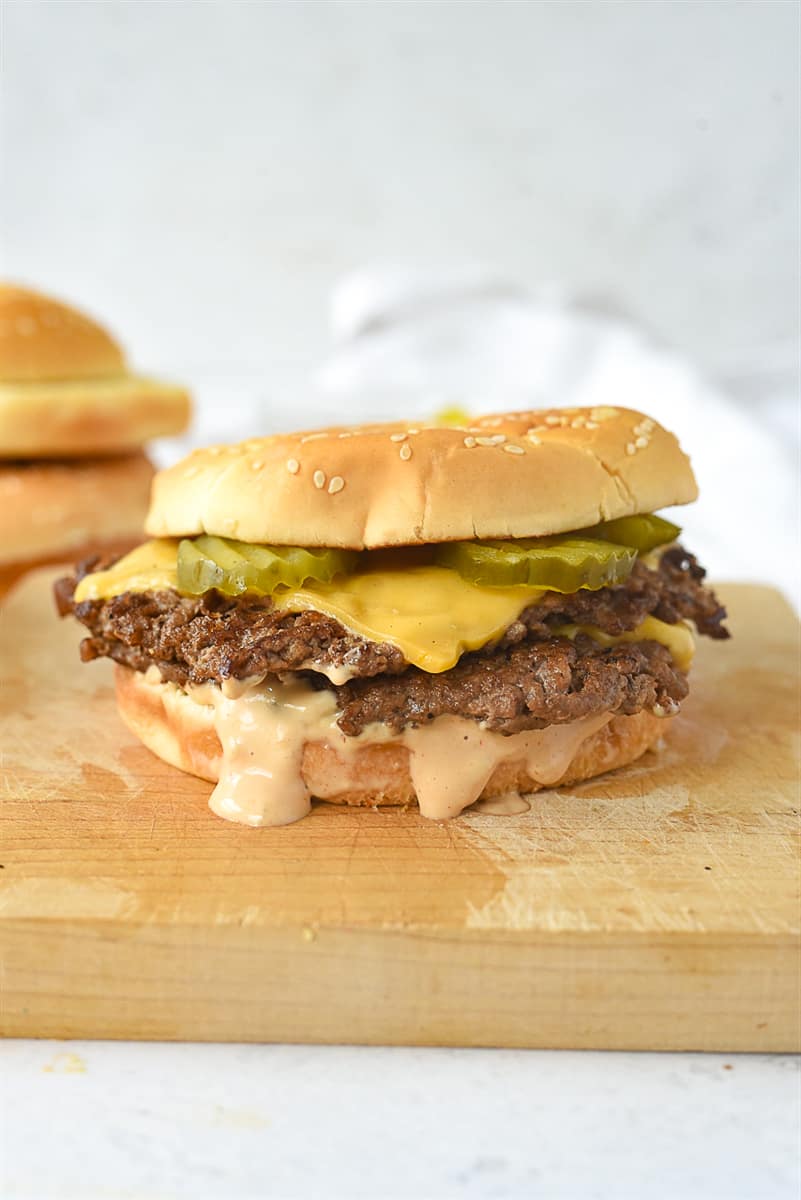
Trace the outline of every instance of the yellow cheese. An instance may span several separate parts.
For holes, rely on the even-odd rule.
[[[686,623],[669,624],[649,615],[641,624],[634,629],[619,635],[610,635],[594,626],[582,625],[566,625],[555,628],[553,632],[562,636],[573,638],[580,632],[585,634],[604,646],[614,646],[625,642],[655,641],[665,646],[670,652],[679,669],[686,672],[689,668],[695,652],[695,642],[692,632]]]
[[[272,596],[277,607],[287,611],[316,610],[336,619],[348,628],[374,642],[386,642],[399,648],[408,662],[432,674],[450,670],[465,651],[478,649],[504,632],[527,606],[537,601],[543,590],[528,587],[482,588],[467,582],[453,570],[435,566],[420,566],[396,570],[377,570],[356,574],[327,584],[314,582],[301,588]]]
[[[330,583],[311,582],[301,588],[276,593],[271,599],[278,609],[289,612],[320,611],[370,640],[395,645],[410,663],[430,673],[440,673],[453,667],[463,652],[478,649],[500,636],[525,608],[542,596],[543,590],[526,587],[492,588],[473,585],[448,569],[430,565],[365,571]],[[128,591],[177,590],[177,540],[167,539],[146,542],[107,570],[88,575],[79,583],[75,595],[76,602],[107,599]],[[581,631],[605,646],[652,639],[666,646],[681,670],[688,669],[694,652],[694,638],[685,623],[670,625],[649,616],[635,630],[613,637],[592,626],[566,625],[553,632],[572,638]]]
[[[126,592],[140,592],[166,590],[177,590],[177,539],[161,539],[149,541],[139,546],[108,569],[87,575],[79,582],[74,595],[75,602],[104,600]]]

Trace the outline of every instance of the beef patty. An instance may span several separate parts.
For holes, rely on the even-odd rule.
[[[383,721],[397,729],[447,713],[467,716],[505,733],[573,720],[600,711],[636,712],[645,708],[672,713],[687,693],[686,680],[665,648],[651,641],[604,648],[582,635],[573,642],[554,633],[557,626],[588,623],[614,636],[632,630],[650,614],[669,623],[691,619],[700,632],[719,639],[730,636],[722,624],[726,612],[703,582],[705,573],[693,556],[676,546],[663,553],[656,569],[638,561],[628,581],[616,586],[564,595],[549,593],[525,610],[496,643],[463,657],[453,669],[435,676],[409,666],[399,648],[362,639],[332,618],[316,612],[288,613],[274,610],[268,598],[227,598],[213,591],[199,598],[181,597],[176,592],[126,593],[108,600],[74,603],[73,594],[79,578],[100,565],[97,560],[84,563],[77,576],[60,580],[55,589],[60,613],[73,613],[91,631],[80,647],[84,662],[104,655],[139,671],[155,665],[164,679],[186,685],[297,671],[307,672],[314,685],[335,688],[342,712],[338,722],[345,733],[356,734],[372,721]],[[338,688],[317,671],[343,669],[353,678]]]
[[[337,722],[345,734],[359,735],[370,722],[381,721],[397,731],[408,725],[418,725],[444,714],[463,716],[484,724],[487,729],[508,734],[572,721],[607,711],[629,715],[645,709],[671,716],[688,693],[687,677],[676,667],[667,648],[652,641],[603,648],[584,635],[573,641],[566,638],[552,638],[465,656],[450,670],[434,676],[413,667],[398,676],[356,680],[335,689],[341,713]]]

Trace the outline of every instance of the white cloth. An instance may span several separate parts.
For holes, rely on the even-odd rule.
[[[430,416],[443,406],[456,405],[476,414],[515,407],[616,405],[643,410],[675,432],[692,458],[702,495],[697,504],[675,512],[687,541],[715,578],[760,581],[781,587],[799,607],[798,471],[799,449],[793,402],[790,422],[786,419],[787,401],[779,414],[767,414],[765,403],[741,404],[704,378],[692,364],[630,322],[596,305],[572,300],[554,290],[532,292],[476,266],[446,273],[385,266],[346,276],[333,293],[330,319],[335,346],[314,380],[323,403],[314,402],[314,410],[336,408],[347,419]]]

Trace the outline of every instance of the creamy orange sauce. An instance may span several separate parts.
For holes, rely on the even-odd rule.
[[[336,709],[332,694],[325,691],[316,692],[301,682],[289,684],[280,683],[227,681],[223,689],[211,684],[188,689],[193,700],[213,706],[215,726],[222,748],[219,780],[209,800],[211,809],[222,818],[255,826],[277,826],[291,823],[309,814],[312,798],[300,772],[305,741],[329,738],[335,721]]]
[[[489,732],[470,720],[448,715],[440,717],[426,726],[407,730],[401,735],[410,752],[410,771],[422,815],[434,819],[446,819],[456,816],[477,800],[496,768],[504,762],[524,763],[530,777],[542,785],[554,784],[562,777],[582,741],[611,719],[611,714],[606,713],[574,722],[510,735]]]
[[[521,795],[516,792],[509,792],[477,801],[470,807],[470,813],[479,813],[487,815],[519,815],[529,811],[531,807],[530,803]]]
[[[408,750],[411,777],[422,816],[438,820],[453,818],[477,801],[496,768],[505,761],[523,765],[532,779],[545,786],[556,782],[563,774],[583,740],[612,719],[609,713],[562,725],[506,736],[486,730],[471,720],[445,715],[425,725],[396,734],[381,724],[372,725],[355,738],[345,735],[337,725],[336,697],[328,690],[315,691],[305,682],[289,675],[280,680],[254,680],[189,688],[193,702],[211,707],[222,750],[219,779],[210,799],[211,809],[222,818],[255,826],[288,824],[309,814],[312,794],[302,775],[303,751],[307,743],[320,743],[335,751],[340,763],[327,771],[325,787],[315,787],[315,795],[324,800],[359,785],[358,766],[354,757],[365,746],[392,743]],[[526,811],[527,803],[511,792],[484,811]]]

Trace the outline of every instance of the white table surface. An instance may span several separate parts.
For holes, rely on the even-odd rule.
[[[7,1200],[83,1200],[320,1197],[489,1197],[717,1200],[798,1200],[800,1186],[801,1064],[795,1057],[266,1046],[210,1046],[18,1041],[0,1045],[0,1194]]]

